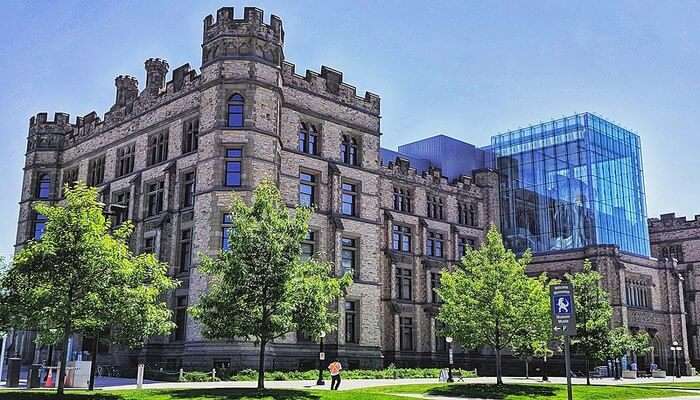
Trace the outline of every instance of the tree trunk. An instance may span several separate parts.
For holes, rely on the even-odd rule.
[[[265,373],[265,353],[266,341],[262,340],[260,342],[259,357],[258,380],[257,389],[264,389],[264,385],[265,379],[264,375]]]
[[[63,337],[63,349],[61,359],[61,364],[58,376],[57,394],[61,397],[64,393],[64,389],[67,363],[68,359],[68,345],[71,332],[71,322],[69,318],[64,324]]]
[[[587,353],[585,359],[586,377],[586,384],[588,385],[592,384],[590,382],[590,361],[588,356]]]
[[[501,350],[500,348],[496,348],[496,369],[497,381],[497,385],[502,385],[503,383],[502,379],[501,364]]]
[[[97,355],[98,349],[99,335],[95,333],[94,338],[94,342],[92,350],[91,368],[90,373],[89,388],[89,392],[94,390],[95,379],[97,364]]]
[[[528,359],[526,358],[524,359],[525,365],[525,378],[528,379],[529,379],[529,370]]]

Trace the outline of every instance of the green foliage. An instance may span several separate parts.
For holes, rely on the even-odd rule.
[[[608,332],[604,348],[599,349],[598,353],[601,358],[607,358],[614,359],[619,358],[629,353],[641,354],[647,352],[650,348],[650,337],[646,332],[642,331],[632,334],[624,327],[617,327]]]
[[[297,208],[293,214],[287,209],[278,190],[272,182],[266,180],[255,189],[253,203],[249,206],[240,198],[234,199],[231,209],[234,225],[229,238],[230,248],[214,257],[204,257],[199,269],[210,281],[209,289],[190,310],[193,317],[201,323],[205,337],[221,339],[245,338],[254,340],[260,344],[260,355],[259,386],[263,386],[262,377],[265,345],[276,338],[299,329],[316,336],[322,331],[327,332],[334,328],[338,316],[329,309],[329,304],[340,296],[351,281],[349,275],[339,278],[332,277],[332,264],[312,260],[302,261],[300,257],[302,242],[308,231],[308,223],[313,210],[306,208]]]
[[[221,380],[220,378],[216,377],[212,377],[211,372],[201,372],[196,371],[192,372],[188,372],[183,374],[183,381],[186,382],[213,382],[211,381],[217,382]]]
[[[487,234],[484,244],[478,250],[470,249],[454,271],[446,271],[442,275],[439,293],[444,302],[437,318],[446,325],[446,332],[469,349],[487,345],[496,351],[497,371],[497,381],[501,384],[500,356],[503,349],[510,348],[523,342],[533,342],[544,340],[544,322],[549,316],[546,276],[531,280],[525,273],[525,268],[532,256],[527,251],[519,260],[512,251],[505,249],[500,234],[493,225]]]
[[[388,368],[380,370],[371,370],[355,369],[343,371],[343,379],[393,379],[424,378],[435,378],[439,377],[441,369],[437,368]],[[318,378],[318,370],[309,370],[307,371],[282,371],[266,372],[266,380],[288,381],[289,380],[314,380]],[[237,381],[252,381],[257,379],[257,372],[249,369],[230,375],[226,380]],[[462,371],[463,377],[475,377],[474,371]],[[324,371],[325,375],[328,372]]]
[[[590,260],[584,260],[583,271],[572,274],[567,274],[566,279],[573,284],[577,329],[577,334],[572,341],[574,351],[584,354],[587,362],[595,358],[600,358],[600,350],[606,347],[612,313],[612,309],[609,303],[608,294],[602,286],[600,273],[593,269]]]
[[[79,183],[73,188],[66,188],[65,201],[58,205],[37,204],[35,210],[47,217],[46,228],[41,240],[28,242],[16,255],[10,268],[0,279],[0,323],[6,328],[11,327],[38,331],[38,341],[45,343],[54,343],[60,340],[65,344],[70,335],[76,333],[92,334],[111,328],[113,332],[112,340],[129,345],[138,345],[149,335],[166,334],[172,327],[170,312],[161,295],[177,286],[167,275],[167,265],[160,263],[152,254],[135,256],[129,249],[127,240],[133,229],[131,223],[125,223],[112,232],[110,222],[104,215],[104,205],[98,201],[98,191]]]

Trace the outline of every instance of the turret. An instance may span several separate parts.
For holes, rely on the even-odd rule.
[[[165,84],[165,80],[169,67],[167,61],[157,58],[151,58],[145,61],[146,77],[146,87],[144,91],[146,94],[157,95],[164,86]]]
[[[234,19],[234,7],[224,7],[217,11],[216,20],[210,15],[204,19],[204,26],[202,50],[202,67],[219,60],[226,59],[253,59],[271,64],[279,67],[284,59],[283,52],[284,33],[281,19],[275,15],[271,16],[269,25],[263,22],[263,11],[254,7],[245,7],[243,19]]]
[[[71,132],[73,128],[69,121],[69,114],[56,112],[52,121],[48,119],[47,113],[38,113],[35,117],[31,117],[29,125],[28,145],[27,152],[38,151],[58,151],[62,149],[65,134]]]
[[[116,94],[115,107],[123,107],[133,102],[137,97],[138,95],[138,81],[133,77],[126,75],[121,75],[115,78]]]

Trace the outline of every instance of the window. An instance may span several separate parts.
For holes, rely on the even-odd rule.
[[[628,306],[642,308],[652,308],[651,295],[651,289],[650,284],[642,280],[628,279],[625,281],[626,285],[626,301]]]
[[[475,240],[471,238],[463,237],[459,237],[458,245],[457,250],[457,259],[460,260],[462,256],[466,255],[466,252],[470,249],[471,249],[475,248]]]
[[[112,203],[120,207],[111,207],[111,211],[113,212],[114,221],[115,225],[119,225],[128,220],[129,216],[130,191],[122,191],[113,193],[112,198]]]
[[[231,369],[231,360],[227,358],[220,358],[218,359],[214,359],[213,364],[214,369],[217,371],[221,371],[223,372],[227,370]]]
[[[312,258],[315,252],[315,244],[316,232],[308,231],[304,239],[301,244],[301,260],[308,260]]]
[[[78,175],[79,169],[77,166],[75,167],[63,170],[63,186],[68,185],[72,187],[78,180]]]
[[[152,217],[158,215],[163,211],[164,201],[164,181],[159,181],[147,184],[146,203],[146,211],[147,217]]]
[[[156,244],[155,240],[156,240],[155,236],[149,236],[151,237],[146,237],[144,240],[143,253],[150,253],[155,254],[155,244]]]
[[[33,240],[40,240],[45,232],[46,227],[47,217],[41,214],[36,213],[35,216],[33,226]]]
[[[404,226],[396,225],[392,225],[392,250],[397,251],[405,252],[409,253],[412,252],[412,241],[411,228]]]
[[[440,287],[440,282],[441,274],[438,272],[430,272],[430,286],[431,290],[430,295],[430,299],[432,303],[436,304],[441,302],[439,295],[437,291]]]
[[[358,165],[358,146],[357,141],[355,138],[348,135],[343,135],[341,144],[340,153],[340,158],[343,163],[351,165]]]
[[[230,235],[232,231],[233,227],[233,216],[229,213],[224,213],[222,220],[222,247],[221,245],[222,250],[226,251],[230,249]]]
[[[147,165],[153,165],[167,160],[168,156],[168,132],[166,131],[149,136],[148,141],[148,146]]]
[[[341,260],[342,273],[349,273],[354,276],[358,276],[357,263],[357,239],[344,237],[340,240],[342,241]]]
[[[191,119],[193,120],[186,121],[183,125],[182,150],[183,154],[192,152],[197,151],[198,147],[199,121],[198,119]]]
[[[661,248],[661,252],[662,258],[675,258],[679,262],[683,262],[683,249],[681,244],[677,244],[673,245],[666,246]]]
[[[235,128],[240,128],[244,126],[244,99],[241,95],[236,93],[229,98],[228,105],[228,127]]]
[[[192,261],[192,229],[184,229],[181,231],[180,242],[180,272],[186,272],[190,269]]]
[[[301,152],[314,155],[318,155],[318,135],[316,129],[314,125],[302,123],[298,135],[298,150]]]
[[[87,184],[90,186],[96,186],[101,184],[104,182],[105,162],[105,156],[103,155],[96,158],[90,160],[88,164],[88,175]]]
[[[229,187],[240,187],[242,180],[242,149],[238,148],[232,149],[227,149],[225,155],[226,159],[225,164],[225,185]]]
[[[436,320],[435,323],[435,339],[436,347],[435,352],[448,352],[448,347],[446,337],[441,333],[444,328],[444,323]]]
[[[126,175],[134,171],[135,159],[135,142],[117,149],[117,165],[116,176],[119,177]]]
[[[435,232],[429,232],[426,244],[426,255],[433,257],[442,258],[443,256],[443,245],[444,243],[443,234]]]
[[[394,187],[393,190],[394,191],[393,196],[394,204],[393,206],[394,210],[410,213],[412,208],[410,190],[406,188]]]
[[[409,317],[400,317],[400,349],[403,351],[408,351],[413,350],[413,319]]]
[[[41,174],[37,182],[36,190],[35,194],[37,198],[42,199],[47,199],[50,197],[51,181],[49,174]]]
[[[427,213],[429,218],[440,219],[440,220],[444,219],[443,208],[443,199],[438,196],[434,195],[427,195]]]
[[[188,300],[187,296],[176,296],[175,313],[175,321],[176,327],[174,333],[174,341],[184,341],[186,337],[186,333],[187,311]]]
[[[359,343],[357,331],[358,326],[357,321],[357,302],[353,301],[345,301],[345,343]]]
[[[477,207],[473,204],[458,203],[458,220],[459,224],[471,226],[478,226]]]
[[[186,208],[193,207],[194,203],[195,189],[195,185],[196,179],[194,171],[182,173],[183,178],[182,189],[182,195],[181,202],[182,208]]]
[[[411,269],[405,268],[396,268],[397,299],[406,300],[411,300],[412,296],[412,273]]]
[[[312,174],[304,172],[300,172],[299,193],[299,203],[301,206],[310,207],[314,206],[316,202],[316,193],[317,177]]]
[[[357,185],[343,182],[342,185],[342,204],[341,211],[343,215],[354,216],[358,215],[357,214],[356,200],[357,194]]]

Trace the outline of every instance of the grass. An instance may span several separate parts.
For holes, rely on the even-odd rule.
[[[566,399],[566,387],[562,385],[519,385],[508,385],[498,388],[494,385],[480,384],[422,384],[387,386],[334,392],[313,390],[274,390],[258,391],[254,389],[193,389],[171,390],[129,390],[91,393],[83,392],[70,392],[60,399],[65,400],[241,400],[353,400],[357,399],[368,400],[407,400],[406,394],[422,394],[463,398],[486,398],[504,400],[534,400],[538,399],[553,400]],[[591,386],[575,385],[574,390],[575,400],[624,400],[682,396],[690,393],[650,385],[620,386]],[[10,391],[0,390],[0,400],[54,400],[59,398],[53,393],[44,391]]]

